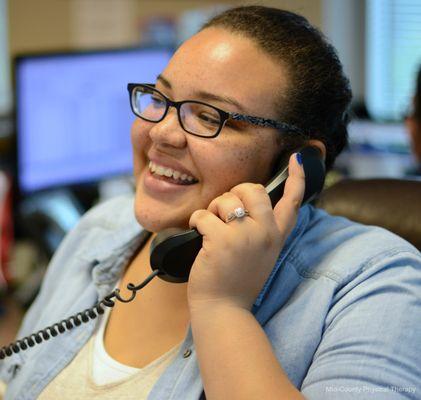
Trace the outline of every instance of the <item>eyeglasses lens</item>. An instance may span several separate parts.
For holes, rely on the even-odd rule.
[[[161,120],[166,110],[166,100],[157,92],[152,89],[137,87],[133,92],[132,101],[134,110],[140,117],[152,122],[156,122]]]
[[[218,111],[210,106],[192,101],[188,101],[181,104],[179,113],[181,125],[187,132],[206,137],[213,136],[218,132],[220,125],[221,119]],[[151,88],[143,87],[138,87],[133,90],[132,99],[132,105],[134,110],[137,115],[146,120],[152,122],[159,122],[163,117],[167,108],[166,99],[158,92]]]
[[[220,123],[220,114],[213,108],[203,104],[192,102],[187,102],[182,104],[180,111],[183,127],[189,132],[206,137],[215,135],[219,129]]]

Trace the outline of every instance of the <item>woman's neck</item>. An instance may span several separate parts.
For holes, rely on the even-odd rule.
[[[142,296],[148,296],[154,303],[156,307],[183,308],[187,308],[187,283],[171,283],[163,280],[156,276],[150,283],[141,290]],[[128,265],[124,274],[124,280],[130,279],[131,282],[137,285],[149,276],[152,271],[150,264],[150,246],[156,234],[153,233],[132,260],[132,262]]]

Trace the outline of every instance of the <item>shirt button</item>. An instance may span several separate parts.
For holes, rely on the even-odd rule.
[[[190,356],[192,352],[190,349],[186,349],[183,355],[184,358],[186,358]]]

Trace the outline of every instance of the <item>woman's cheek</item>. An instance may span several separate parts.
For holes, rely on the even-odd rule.
[[[144,167],[146,154],[146,147],[145,136],[140,128],[139,124],[136,120],[132,125],[131,132],[132,155],[133,157],[133,173],[136,179],[139,175],[143,167]]]
[[[139,150],[141,138],[140,130],[135,121],[131,129],[131,141],[133,149]]]

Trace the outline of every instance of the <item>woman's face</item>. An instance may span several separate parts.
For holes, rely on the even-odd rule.
[[[131,134],[134,163],[134,174],[136,187],[135,212],[137,220],[145,229],[154,232],[170,227],[188,228],[188,222],[191,215],[196,209],[206,209],[212,200],[241,182],[267,183],[273,162],[280,149],[276,139],[279,134],[275,129],[228,121],[218,137],[209,139],[190,135],[181,128],[175,108],[170,108],[164,120],[158,123],[151,123],[137,118],[132,125]],[[193,36],[179,48],[157,80],[156,88],[172,100],[199,100],[231,112],[276,119],[275,104],[277,92],[286,87],[286,76],[282,68],[256,46],[252,41],[219,28],[208,28]],[[151,172],[149,168],[150,159],[156,164],[186,173],[194,178],[194,184],[177,184]]]

